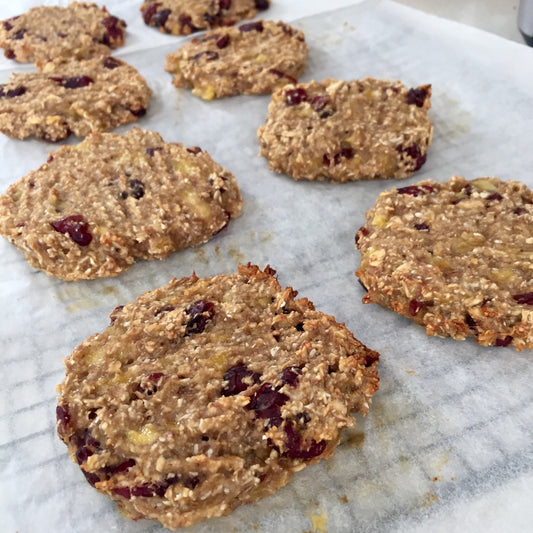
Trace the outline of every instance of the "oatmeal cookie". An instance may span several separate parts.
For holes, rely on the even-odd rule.
[[[367,412],[372,395],[378,389],[377,365],[379,354],[363,346],[344,325],[315,310],[307,298],[295,299],[296,291],[289,287],[282,290],[269,266],[263,271],[249,264],[238,268],[238,273],[201,279],[193,275],[146,294],[111,313],[111,325],[102,333],[88,338],[65,360],[66,378],[58,388],[57,432],[90,484],[113,499],[126,517],[156,519],[171,530],[229,513],[240,505],[261,499],[286,484],[295,472],[332,454],[342,428],[356,424],[351,411]]]
[[[94,133],[77,146],[65,146],[50,154],[48,162],[10,186],[5,194],[0,197],[0,232],[23,252],[30,265],[51,275],[68,280],[90,279],[117,275],[128,268],[136,259],[164,258],[174,251],[203,243],[227,226],[230,219],[239,215],[242,203],[238,186],[232,174],[213,161],[209,155],[197,147],[187,148],[177,143],[165,143],[159,134],[134,128],[124,135],[113,133]]]
[[[266,124],[259,128],[260,155],[266,158],[270,169],[276,172],[288,174],[297,180],[327,180],[338,182],[383,178],[406,178],[419,170],[426,160],[426,155],[432,136],[433,128],[428,116],[430,105],[431,85],[424,85],[417,88],[407,89],[402,83],[367,78],[359,81],[344,81],[329,79],[285,86],[273,93]]]
[[[282,22],[258,21],[244,24],[239,27],[225,28],[210,32],[199,38],[195,38],[175,52],[167,56],[165,70],[174,76],[173,84],[177,87],[193,88],[193,93],[207,100],[241,94],[259,94],[270,93],[276,88],[291,82],[297,84],[297,79],[305,70],[307,61],[308,49],[303,33]]]
[[[269,8],[270,0],[147,0],[140,8],[144,22],[148,25],[159,28],[161,32],[179,35],[187,35],[197,31],[225,26],[233,25],[242,20],[253,18],[258,12]]]
[[[362,255],[359,269],[356,273],[368,291],[363,299],[365,303],[377,303],[410,318],[425,327],[428,335],[449,336],[458,340],[473,336],[479,344],[489,346],[513,346],[517,349],[533,348],[533,192],[525,185],[516,181],[502,181],[496,178],[481,178],[469,181],[461,177],[453,177],[447,182],[441,184],[430,180],[381,193],[374,207],[367,212],[365,225],[356,232],[356,245]]]
[[[73,133],[77,136],[85,136],[94,131],[104,131],[136,120],[146,112],[151,92],[144,79],[135,68],[120,60],[113,57],[105,57],[86,61],[62,60],[44,63],[39,73],[14,73],[5,84],[0,85],[0,131],[13,138],[22,139],[33,136],[48,141],[56,142],[64,139]]]
[[[33,8],[23,14],[0,22],[0,47],[5,49],[4,54],[7,58],[22,62],[33,62],[51,59],[64,58],[84,59],[108,55],[112,49],[123,45],[126,25],[124,21],[108,13],[105,7],[101,8],[94,3],[82,2],[73,2],[68,7],[52,6],[41,6]]]

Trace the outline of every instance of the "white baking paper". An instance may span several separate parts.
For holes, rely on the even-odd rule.
[[[118,278],[66,283],[29,268],[18,249],[0,239],[0,326],[2,379],[0,389],[0,531],[11,533],[160,532],[164,528],[151,521],[130,522],[119,515],[113,503],[89,486],[55,434],[55,387],[64,377],[62,361],[84,338],[107,327],[110,310],[175,277],[235,272],[238,263],[251,262],[276,268],[282,286],[291,285],[318,307],[346,324],[362,342],[381,353],[381,385],[366,419],[360,418],[356,428],[346,433],[333,458],[300,472],[274,496],[187,530],[193,532],[274,532],[467,531],[533,531],[533,400],[531,351],[480,347],[471,341],[431,338],[416,324],[376,305],[362,305],[363,292],[354,275],[360,257],[354,246],[354,235],[380,191],[428,178],[445,181],[454,173],[471,178],[487,176],[521,180],[533,188],[533,49],[473,29],[424,14],[388,1],[369,1],[330,12],[326,9],[347,3],[276,0],[267,17],[292,21],[303,15],[313,15],[295,22],[306,34],[311,56],[304,81],[334,77],[349,79],[371,76],[402,80],[409,87],[431,82],[435,134],[426,165],[410,180],[337,184],[297,182],[269,171],[265,160],[258,157],[257,129],[265,120],[269,96],[237,97],[207,103],[174,86],[164,68],[165,56],[188,39],[165,35],[143,25],[136,2],[107,0],[108,9],[128,22],[127,45],[115,53],[141,70],[154,92],[150,108],[137,125],[159,131],[166,140],[200,146],[236,175],[246,202],[242,216],[207,244],[160,261],[140,262]],[[0,137],[0,191],[44,162],[54,146],[36,140],[20,141]],[[16,15],[37,1],[1,2],[0,18]],[[0,81],[5,81],[12,70],[25,71],[33,67],[0,60]]]

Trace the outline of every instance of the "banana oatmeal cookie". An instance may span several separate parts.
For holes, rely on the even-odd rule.
[[[140,8],[144,22],[148,25],[159,28],[161,32],[179,35],[187,35],[202,30],[232,25],[244,19],[253,18],[258,12],[269,8],[270,0],[147,0]]]
[[[356,233],[356,245],[362,255],[360,267],[356,274],[368,291],[362,301],[366,303],[378,303],[399,313],[424,326],[428,335],[449,336],[458,340],[473,336],[479,344],[489,346],[513,346],[518,350],[533,348],[533,192],[525,185],[516,181],[502,181],[496,178],[481,178],[469,181],[461,177],[452,177],[448,182],[440,183],[429,180],[381,193],[375,205],[366,214],[366,223]]]
[[[30,265],[54,276],[68,280],[90,279],[117,275],[128,268],[137,259],[165,258],[174,251],[203,243],[226,227],[230,219],[239,215],[242,203],[238,186],[232,174],[213,161],[209,155],[197,147],[187,148],[177,143],[165,143],[159,134],[134,128],[124,135],[113,133],[94,133],[77,146],[65,146],[50,154],[47,162],[9,187],[6,193],[0,197],[0,232],[23,252]]]
[[[263,271],[249,264],[238,268],[238,273],[201,279],[194,276],[172,281],[166,286],[146,294],[111,313],[111,325],[102,333],[89,337],[65,360],[66,378],[58,388],[57,432],[90,484],[113,499],[126,517],[156,519],[171,530],[230,513],[235,507],[261,499],[286,484],[295,472],[332,454],[339,440],[340,429],[356,424],[351,411],[367,412],[372,395],[378,389],[377,365],[379,354],[363,346],[344,325],[315,310],[307,298],[295,299],[296,291],[289,287],[282,290],[269,266]]]
[[[0,84],[0,132],[14,138],[21,139],[33,136],[48,141],[55,142],[63,140],[73,133],[77,136],[85,136],[94,131],[104,131],[134,121],[145,114],[150,99],[151,91],[145,80],[135,68],[120,60],[113,57],[104,57],[97,59],[83,61],[69,60],[61,60],[43,63],[40,73],[14,73],[5,84]]]
[[[259,94],[270,93],[276,88],[291,82],[296,83],[298,78],[305,70],[307,61],[308,49],[303,33],[282,22],[258,21],[244,24],[239,27],[225,28],[210,32],[199,38],[195,38],[175,52],[168,55],[165,70],[175,76],[173,82],[176,87],[193,88],[193,93],[207,100],[241,94]]]
[[[108,55],[112,49],[123,45],[126,23],[107,12],[105,7],[100,7],[93,3],[83,2],[73,2],[68,7],[52,6],[37,6],[23,14],[0,22],[0,47],[5,49],[4,54],[7,58],[22,62],[34,62],[41,60],[64,58],[84,59]]]
[[[285,173],[297,180],[329,180],[333,182],[342,182],[382,178],[405,178],[410,176],[424,164],[434,129],[427,115],[430,107],[431,85],[425,85],[415,88],[407,89],[402,83],[367,78],[362,80],[350,81],[327,79],[323,81],[288,85],[273,93],[266,124],[259,128],[260,155],[267,159],[270,169],[276,172]]]

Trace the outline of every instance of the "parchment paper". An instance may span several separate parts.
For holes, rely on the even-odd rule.
[[[269,97],[242,97],[206,102],[173,87],[163,68],[166,54],[175,50],[185,39],[161,34],[143,25],[136,2],[107,0],[108,10],[128,21],[127,46],[115,53],[140,69],[155,93],[148,112],[137,125],[159,131],[166,140],[201,146],[236,175],[246,202],[242,216],[209,243],[156,262],[140,262],[119,278],[67,284],[29,268],[17,249],[0,239],[0,326],[2,378],[0,385],[0,530],[11,533],[120,531],[125,533],[163,531],[154,521],[131,522],[119,516],[113,503],[89,486],[55,434],[55,387],[64,377],[61,360],[89,335],[105,328],[112,308],[194,270],[200,277],[235,271],[237,264],[248,261],[277,268],[281,285],[291,285],[325,312],[345,323],[363,343],[383,354],[379,366],[381,385],[367,418],[345,435],[333,458],[300,472],[276,495],[190,529],[194,532],[512,531],[533,531],[533,401],[531,351],[479,347],[474,343],[427,337],[421,327],[376,305],[362,306],[363,291],[353,275],[360,258],[354,247],[354,235],[380,191],[428,178],[445,181],[454,173],[470,178],[487,175],[520,180],[533,187],[533,50],[466,26],[438,19],[387,1],[370,1],[298,20],[310,46],[310,62],[303,81],[333,77],[350,79],[371,76],[402,80],[408,87],[431,82],[435,134],[426,165],[411,180],[363,182],[350,184],[300,183],[268,171],[266,162],[257,156],[256,130],[265,120]],[[43,162],[54,146],[38,141],[20,141],[0,137],[0,191]],[[294,20],[301,13],[310,14],[340,4],[276,0],[268,18]],[[17,14],[36,2],[1,3],[0,18]],[[32,70],[31,66],[0,60],[1,82],[13,71]]]

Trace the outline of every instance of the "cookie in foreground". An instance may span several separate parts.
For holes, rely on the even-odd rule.
[[[242,204],[239,188],[232,174],[213,161],[209,154],[197,147],[187,148],[178,143],[165,143],[159,134],[134,128],[123,135],[115,133],[94,133],[76,146],[64,146],[49,155],[48,162],[10,186],[5,194],[0,197],[0,232],[23,252],[29,264],[53,276],[68,280],[90,279],[117,275],[128,268],[137,259],[163,258],[178,250],[205,242],[226,227],[230,219],[239,216]]]
[[[273,92],[266,123],[258,129],[260,155],[266,158],[271,170],[291,176],[297,180],[328,180],[334,182],[342,182],[383,178],[405,178],[410,176],[425,164],[427,151],[432,139],[433,127],[428,115],[430,105],[431,85],[408,89],[399,81],[394,82],[367,78],[362,80],[346,81],[331,79],[288,85]]]
[[[269,8],[270,0],[148,0],[142,4],[140,9],[145,24],[158,28],[162,32],[177,35],[186,35],[202,30],[233,25],[242,20],[253,18],[258,12]]]
[[[165,70],[174,76],[173,82],[176,87],[193,88],[193,93],[207,100],[239,94],[261,94],[270,93],[276,88],[291,82],[296,83],[299,76],[303,74],[307,63],[308,49],[303,33],[282,22],[260,21],[243,24],[238,27],[222,28],[209,32],[200,38],[194,38],[175,52],[168,55]]]
[[[381,193],[376,203],[366,214],[366,222],[356,233],[356,245],[361,253],[361,263],[357,275],[368,291],[363,299],[364,303],[377,303],[411,319],[425,327],[428,335],[448,336],[458,340],[473,336],[479,344],[487,346],[513,346],[518,350],[533,347],[533,192],[525,185],[516,181],[503,181],[496,178],[480,178],[469,181],[455,175],[447,182],[440,183],[428,180]]]
[[[108,13],[106,8],[87,2],[73,2],[66,7],[54,6],[40,6],[32,8],[20,15],[0,22],[0,47],[4,48],[4,54],[7,58],[22,62],[33,62],[61,58],[87,59],[88,58],[109,55],[111,50],[123,45],[126,25],[124,21]]]
[[[58,388],[57,430],[74,462],[78,463],[89,483],[113,499],[126,517],[156,519],[171,530],[227,514],[239,506],[267,496],[286,484],[294,473],[333,454],[341,428],[354,425],[353,410],[366,415],[372,396],[378,387],[377,365],[379,354],[363,346],[344,325],[319,312],[306,298],[294,299],[297,293],[290,287],[282,289],[269,266],[263,271],[250,264],[238,267],[238,273],[201,279],[192,275],[145,294],[111,314],[111,325],[102,333],[89,337],[65,360],[66,378]]]
[[[94,131],[105,131],[136,120],[145,114],[152,93],[145,80],[135,68],[116,58],[108,56],[96,59],[80,61],[72,60],[60,60],[40,63],[40,72],[22,73],[13,73],[5,84],[0,85],[0,132],[17,139],[32,137],[54,142],[60,141],[72,134],[83,137]]]

